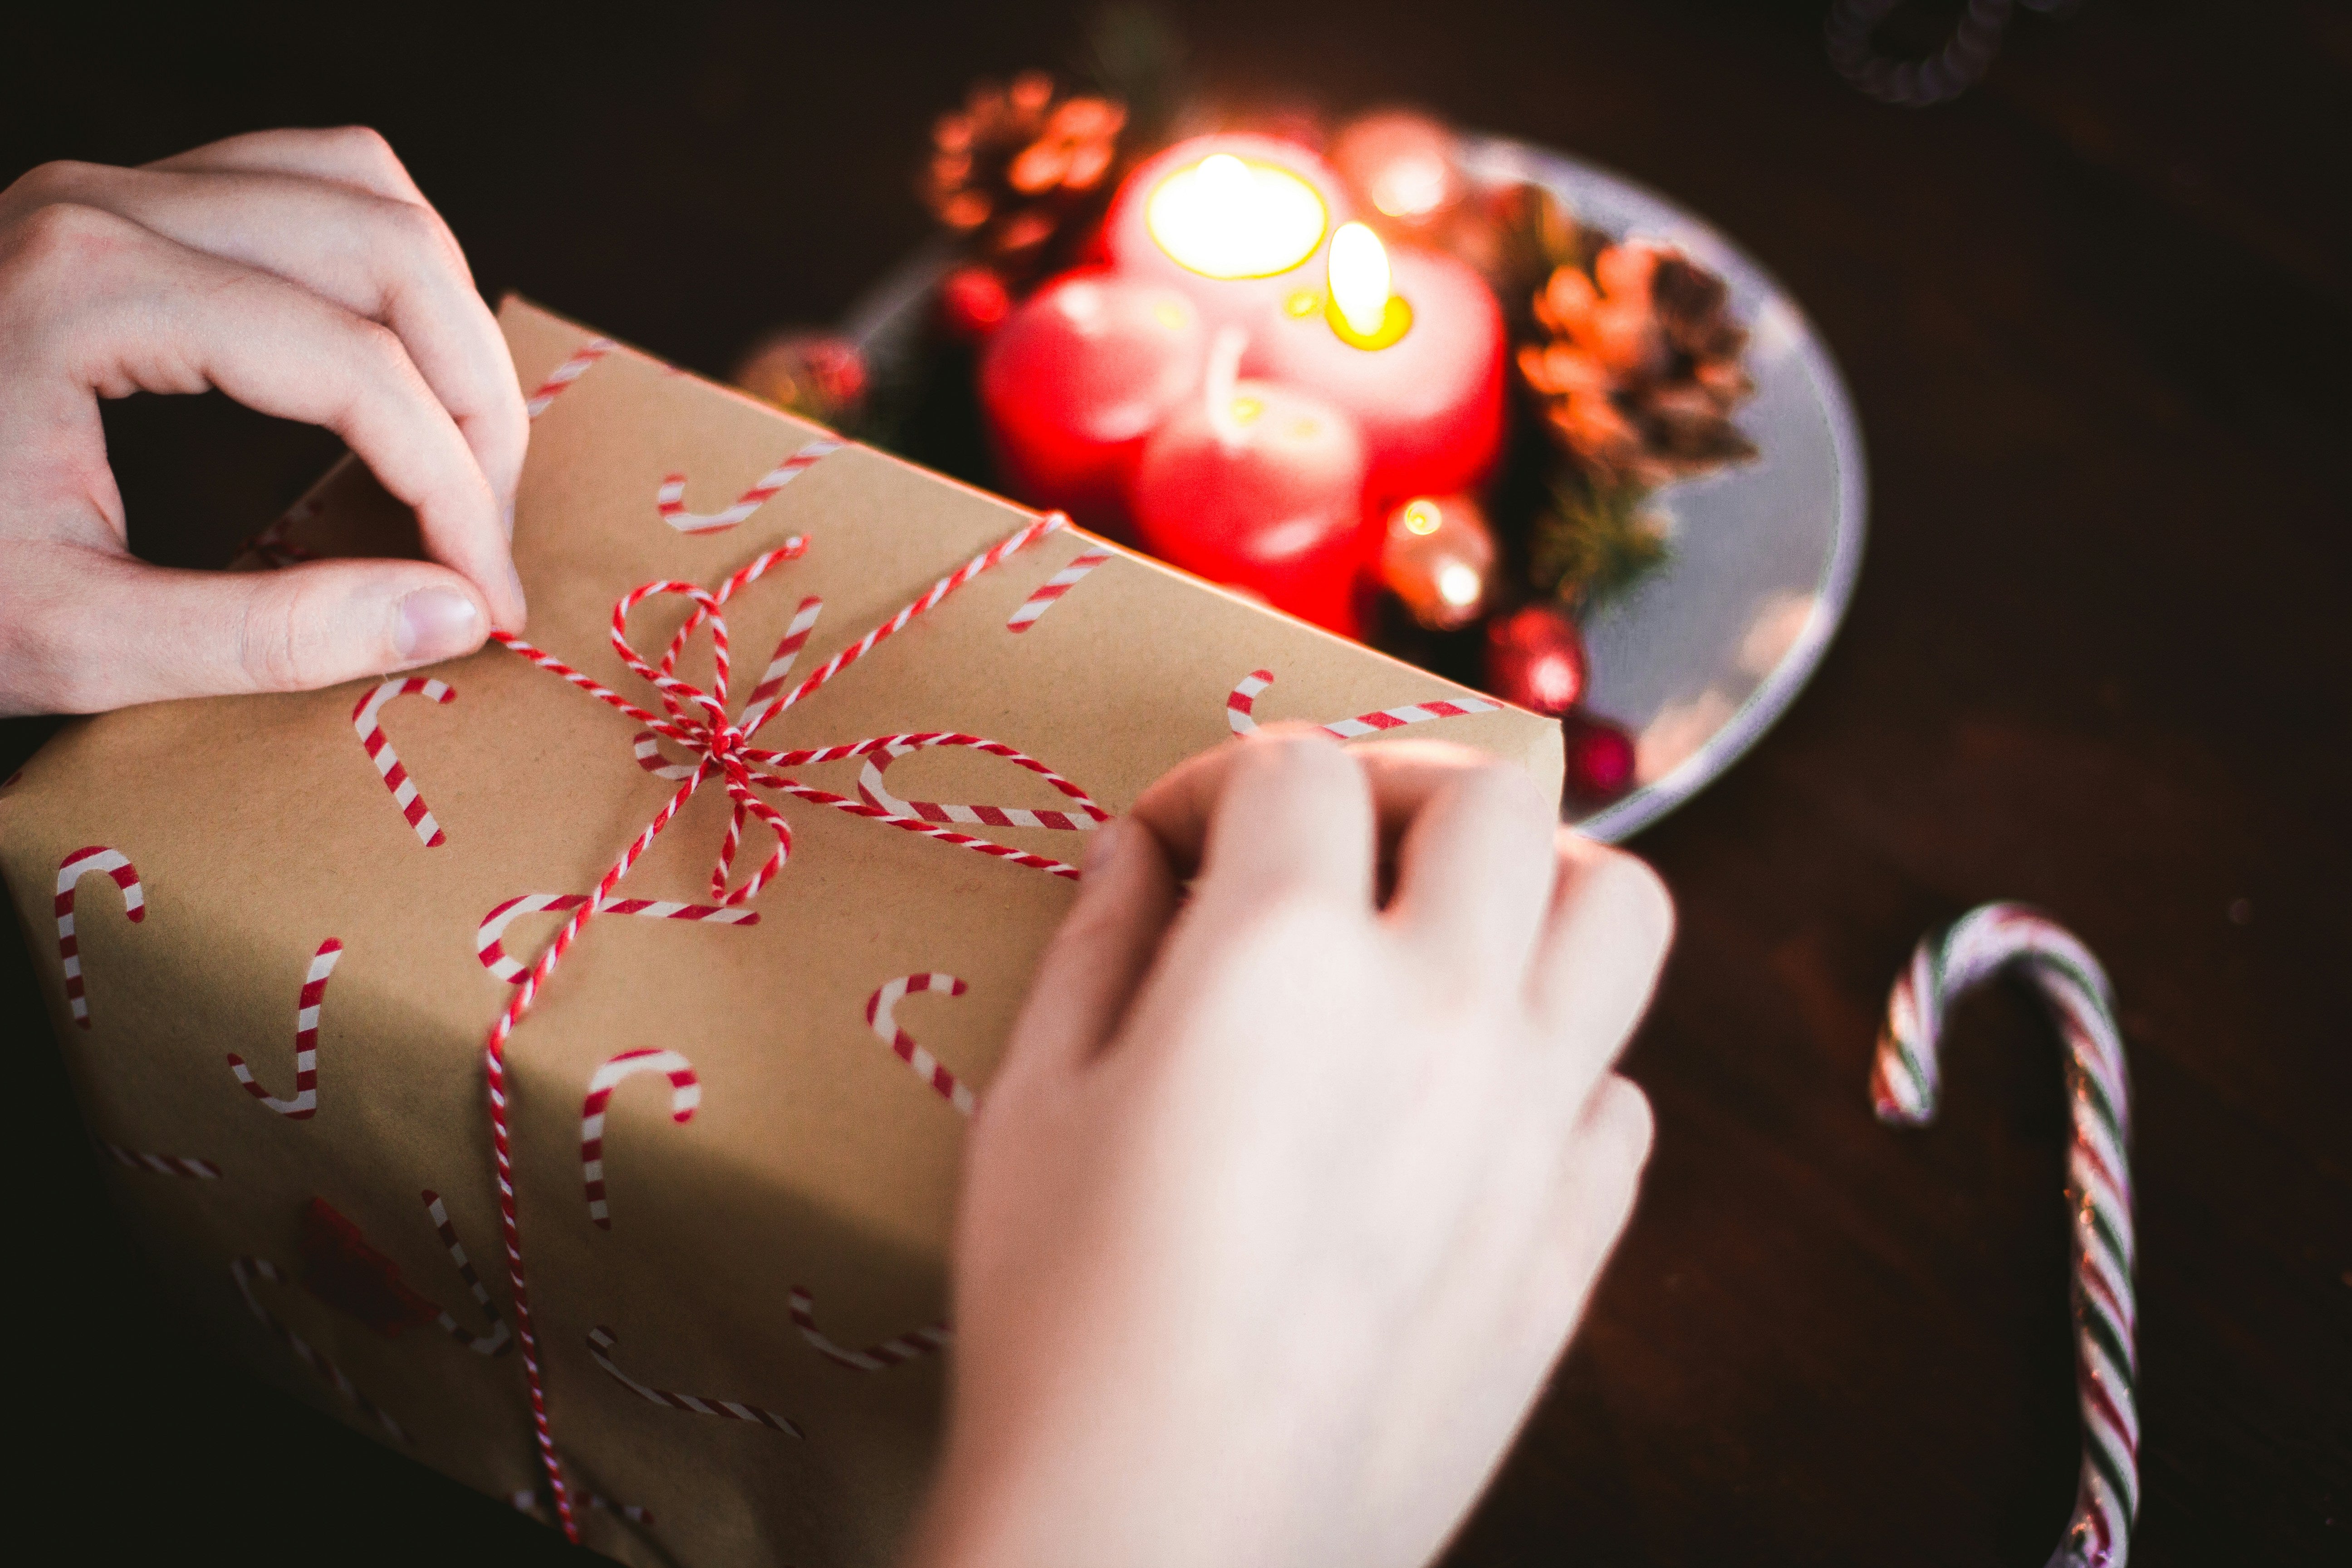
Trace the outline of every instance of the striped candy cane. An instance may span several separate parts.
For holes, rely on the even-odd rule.
[[[618,346],[611,340],[599,337],[591,339],[558,366],[526,400],[527,418],[535,420],[542,415],[561,393],[585,374],[594,364]]]
[[[1465,695],[1382,710],[1321,724],[1320,728],[1339,739],[1350,739],[1428,721],[1497,710],[1499,704],[1479,698]],[[1234,735],[1247,735],[1259,728],[1254,711],[1255,700],[1271,685],[1275,678],[1271,669],[1261,668],[1242,679],[1231,690],[1226,706],[1227,722]]]
[[[123,1167],[183,1178],[210,1180],[219,1179],[221,1172],[215,1163],[200,1158],[168,1155],[132,1151],[100,1139],[100,1147]]]
[[[1017,634],[1025,632],[1055,603],[1095,569],[1111,558],[1113,552],[1105,546],[1087,550],[1073,559],[1019,606],[1006,624],[1008,631]]]
[[[492,1327],[487,1334],[476,1335],[463,1328],[446,1309],[439,1310],[436,1324],[459,1344],[485,1357],[501,1356],[510,1346],[511,1335],[461,1244],[438,1193],[428,1189],[420,1194],[431,1219],[457,1271]]]
[[[443,847],[446,837],[382,731],[380,718],[383,706],[398,696],[414,693],[445,706],[456,697],[453,689],[438,679],[410,678],[384,681],[362,697],[352,711],[353,727],[363,747],[407,822],[426,848]]]
[[[1111,817],[1077,786],[1013,747],[974,736],[944,733],[921,733],[882,738],[881,742],[860,742],[866,761],[860,778],[860,798],[889,814],[933,823],[956,822],[999,826],[1021,826],[1068,831],[1091,831]],[[1044,777],[1076,803],[1077,811],[902,801],[890,794],[883,782],[883,768],[917,750],[939,746],[965,748],[1004,758]]]
[[[58,947],[69,1009],[76,1026],[88,1030],[89,1023],[79,949],[75,912],[76,886],[83,876],[94,873],[108,874],[121,890],[125,915],[133,923],[142,922],[145,915],[143,889],[133,864],[117,850],[102,846],[89,846],[70,853],[61,861],[56,880],[55,901]]]
[[[2138,1500],[2135,1262],[2132,1184],[2128,1166],[2129,1102],[2127,1074],[2109,982],[2096,960],[2079,940],[2042,914],[2018,904],[1993,903],[1979,907],[1919,944],[1909,968],[1894,987],[1872,1068],[1872,1094],[1878,1119],[1892,1124],[1922,1126],[1934,1117],[1939,1088],[1939,1046],[1949,1006],[1959,994],[2006,969],[2015,968],[2037,988],[2065,1040],[2074,1134],[2068,1166],[2067,1198],[2074,1218],[2077,1385],[2085,1438],[2074,1512],[2052,1568],[2125,1568]]]
[[[478,927],[478,960],[495,976],[510,984],[519,984],[527,974],[527,967],[512,959],[505,951],[500,938],[512,921],[529,914],[578,910],[589,902],[588,895],[530,894],[506,900],[487,914]],[[633,899],[606,900],[595,912],[733,925],[751,925],[759,923],[758,912],[738,906],[721,907]]]
[[[592,1357],[608,1375],[643,1398],[664,1407],[754,1423],[794,1437],[805,1437],[803,1429],[794,1422],[764,1408],[731,1401],[706,1399],[655,1388],[635,1381],[621,1371],[608,1354],[617,1343],[611,1329],[599,1324],[591,1330],[587,1338]]]
[[[829,454],[842,449],[845,444],[838,439],[822,438],[808,443],[775,466],[740,496],[736,503],[714,514],[698,514],[688,510],[683,501],[687,477],[681,473],[668,474],[656,489],[656,509],[663,521],[684,534],[702,534],[730,529],[750,518],[770,499]]]
[[[962,980],[942,973],[919,973],[889,980],[868,998],[865,1015],[875,1035],[920,1078],[961,1113],[969,1117],[976,1108],[976,1096],[895,1021],[895,1007],[908,995],[929,991],[961,996],[969,989]]]
[[[296,1092],[290,1100],[274,1097],[257,1081],[238,1055],[231,1053],[226,1058],[239,1083],[256,1099],[270,1110],[293,1120],[307,1120],[314,1114],[317,1104],[317,1043],[321,1005],[327,983],[340,960],[344,946],[339,939],[329,938],[317,949],[299,994],[295,1041]]]
[[[920,1328],[858,1351],[840,1347],[820,1331],[814,1317],[813,1295],[806,1288],[794,1286],[788,1296],[791,1317],[807,1343],[824,1356],[842,1365],[866,1372],[880,1372],[939,1352],[950,1342],[950,1331],[944,1322]]]
[[[634,1504],[615,1504],[600,1494],[590,1493],[587,1499],[587,1506],[592,1510],[613,1512],[634,1525],[651,1527],[657,1523],[651,1510]],[[541,1511],[539,1494],[533,1489],[517,1489],[509,1494],[509,1502],[515,1510],[547,1522]]]
[[[620,1052],[602,1064],[593,1075],[582,1112],[582,1158],[586,1201],[590,1217],[600,1228],[611,1229],[602,1156],[606,1108],[616,1087],[631,1076],[646,1072],[666,1073],[671,1085],[672,1120],[679,1125],[690,1121],[701,1099],[698,1078],[690,1061],[674,1050],[643,1047]]]
[[[390,1415],[362,1394],[332,1360],[327,1357],[270,1312],[256,1295],[251,1283],[256,1277],[278,1285],[287,1283],[283,1273],[268,1260],[256,1257],[242,1257],[231,1259],[230,1271],[238,1290],[254,1317],[289,1346],[298,1359],[337,1391],[356,1411],[380,1424],[396,1442],[409,1443],[408,1435]]]

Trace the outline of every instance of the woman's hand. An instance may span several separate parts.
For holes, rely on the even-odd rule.
[[[1629,1213],[1652,1133],[1646,1100],[1610,1067],[1646,1005],[1674,922],[1664,889],[1641,862],[1568,834],[1524,773],[1444,745],[1396,742],[1348,752],[1321,736],[1274,728],[1180,766],[1097,837],[1083,883],[972,1127],[954,1264],[956,1343],[948,1451],[912,1559],[923,1568],[1421,1564],[1435,1555],[1478,1493],[1541,1389]]]
[[[454,238],[380,137],[365,130],[268,132],[234,138],[135,170],[61,162],[38,167],[0,194],[0,713],[98,710],[165,697],[314,687],[457,656],[478,647],[492,627],[520,629],[525,606],[509,552],[512,502],[529,429],[509,357]],[[122,504],[108,464],[97,399],[140,392],[190,393],[214,388],[267,414],[322,425],[340,434],[392,493],[415,509],[431,562],[339,560],[264,574],[214,574],[158,569],[128,554]]]

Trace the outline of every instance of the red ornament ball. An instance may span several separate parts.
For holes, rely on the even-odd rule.
[[[1489,621],[1486,666],[1487,689],[1515,704],[1548,715],[1563,715],[1582,699],[1589,681],[1589,661],[1577,626],[1566,615],[1547,605],[1537,604]]]
[[[1566,794],[1574,804],[1588,807],[1601,806],[1623,795],[1634,785],[1636,752],[1633,740],[1622,726],[1588,713],[1573,712],[1563,720]]]
[[[984,266],[968,265],[950,271],[940,285],[940,308],[942,321],[952,335],[970,342],[988,337],[1011,313],[1012,301],[1004,282],[995,271]]]

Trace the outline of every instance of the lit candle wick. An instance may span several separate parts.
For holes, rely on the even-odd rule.
[[[1328,252],[1328,283],[1333,304],[1349,327],[1360,337],[1369,339],[1380,335],[1387,315],[1391,293],[1391,268],[1385,248],[1376,235],[1360,221],[1343,224],[1333,235]]]

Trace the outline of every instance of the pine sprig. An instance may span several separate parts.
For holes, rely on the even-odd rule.
[[[1584,615],[1602,602],[1622,594],[1670,558],[1664,517],[1648,507],[1653,491],[1637,484],[1596,488],[1584,475],[1564,465],[1551,481],[1549,503],[1534,517],[1528,538],[1528,566],[1532,585],[1574,614]]]

